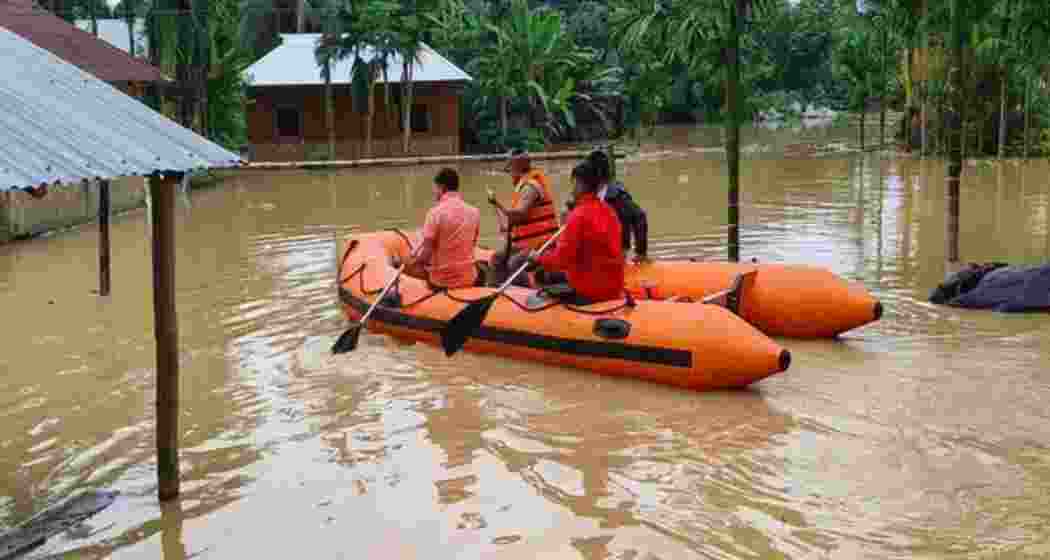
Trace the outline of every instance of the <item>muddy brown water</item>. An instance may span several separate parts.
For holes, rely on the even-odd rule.
[[[326,351],[343,326],[333,290],[335,240],[355,231],[416,225],[427,209],[433,168],[355,170],[336,173],[244,173],[179,199],[177,275],[182,377],[183,498],[157,506],[153,447],[153,354],[148,223],[142,211],[117,218],[113,226],[113,296],[95,297],[96,233],[90,228],[0,247],[0,304],[5,322],[0,367],[0,527],[10,526],[83,487],[119,489],[119,502],[76,530],[54,538],[29,557],[98,558],[471,558],[497,554],[523,558],[932,558],[1050,554],[1050,315],[1009,316],[931,306],[924,297],[944,274],[944,163],[883,154],[786,159],[762,153],[744,163],[742,255],[762,261],[818,264],[864,284],[887,306],[884,320],[833,341],[781,341],[794,352],[792,368],[743,392],[697,394],[640,382],[468,353],[447,360],[438,350],[365,334],[356,353],[331,358]],[[620,172],[650,214],[653,255],[721,258],[725,252],[725,165],[700,142],[675,142],[674,131],[659,153],[628,159]],[[1049,260],[1050,167],[1046,162],[968,165],[962,200],[962,254],[965,259],[1037,263]],[[485,187],[508,185],[494,164],[462,165],[467,199],[481,206]],[[571,163],[544,164],[564,194]],[[484,243],[498,244],[494,220],[486,213]]]

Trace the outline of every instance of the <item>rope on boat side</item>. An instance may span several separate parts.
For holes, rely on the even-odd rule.
[[[538,313],[557,306],[562,306],[571,311],[585,315],[591,316],[608,315],[632,306],[629,300],[613,308],[601,310],[589,310],[555,300],[550,304],[536,308],[530,308],[505,293],[501,293],[500,297],[509,301],[524,312],[531,313]],[[484,299],[485,296],[473,300],[454,296],[446,289],[432,291],[416,300],[406,304],[401,305],[401,309],[407,309],[420,304],[438,295],[443,295],[454,302],[468,305]],[[359,276],[360,292],[364,295],[373,295],[383,291],[379,289],[369,291],[365,287],[362,273],[368,264],[362,262],[354,271],[340,281],[340,285]]]

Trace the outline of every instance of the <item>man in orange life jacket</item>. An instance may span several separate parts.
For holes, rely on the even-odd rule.
[[[523,150],[517,149],[511,152],[505,171],[510,172],[514,187],[512,207],[506,208],[490,191],[488,200],[497,210],[500,221],[500,230],[509,234],[511,246],[509,255],[504,249],[496,253],[491,262],[491,269],[494,273],[490,283],[497,283],[503,280],[514,270],[508,263],[512,260],[518,260],[514,255],[525,255],[530,250],[540,248],[559,228],[559,221],[556,212],[553,194],[546,176],[539,170],[532,167],[528,153]],[[523,275],[516,280],[515,284],[528,286],[528,279]],[[536,274],[542,277],[542,271]]]

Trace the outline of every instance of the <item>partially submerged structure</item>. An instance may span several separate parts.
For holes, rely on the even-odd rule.
[[[423,45],[413,69],[413,100],[411,110],[412,141],[409,154],[402,150],[400,112],[402,80],[402,60],[396,56],[390,58],[375,87],[375,113],[373,119],[373,151],[367,155],[364,150],[367,113],[355,111],[351,87],[353,59],[345,59],[332,64],[332,79],[337,159],[357,159],[363,157],[392,157],[408,155],[442,155],[460,152],[460,99],[463,88],[471,79],[464,71],[428,46]],[[257,161],[298,161],[318,159],[327,153],[328,131],[326,124],[322,67],[317,61],[315,50],[321,34],[281,34],[282,44],[244,71],[250,88],[247,121],[251,159]],[[392,104],[388,106],[383,91],[384,86],[390,87]],[[372,53],[365,51],[362,58],[369,60]]]
[[[184,173],[199,169],[236,167],[242,164],[240,157],[172,121],[110,85],[5,28],[0,28],[0,65],[5,77],[0,83],[0,179],[0,195],[10,197],[23,188],[45,185],[77,186],[99,184],[100,252],[99,267],[102,296],[109,293],[108,217],[109,213],[108,180],[122,176],[148,176],[151,217],[153,258],[154,330],[156,339],[156,425],[160,500],[175,498],[179,494],[178,430],[178,349],[174,281],[175,189]]]

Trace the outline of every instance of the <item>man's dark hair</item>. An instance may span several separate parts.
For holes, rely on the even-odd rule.
[[[572,177],[581,181],[587,192],[597,192],[600,185],[599,173],[592,162],[587,159],[575,166],[572,172]]]
[[[440,170],[440,172],[435,177],[434,182],[439,185],[450,191],[458,191],[459,187],[459,178],[458,174],[454,169],[446,167]]]
[[[611,177],[610,168],[610,164],[608,156],[604,151],[596,150],[590,153],[587,157],[587,159],[593,166],[599,180],[602,181],[606,181]]]

